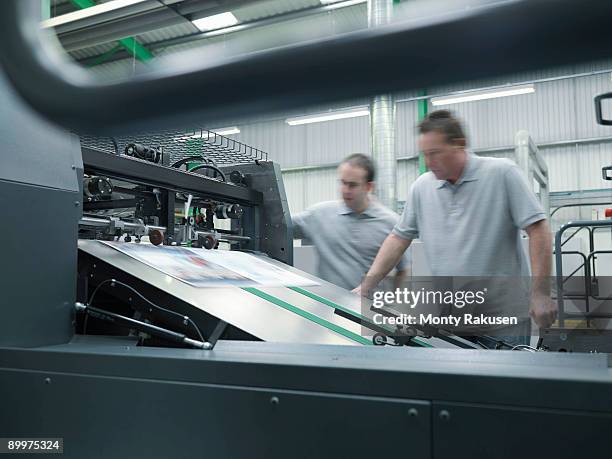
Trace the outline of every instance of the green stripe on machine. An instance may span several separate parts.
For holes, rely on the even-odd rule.
[[[255,288],[251,287],[244,287],[243,290],[248,292],[296,314],[354,341],[366,345],[370,345],[373,343],[370,340],[319,317],[311,313]]]
[[[326,298],[320,296],[314,293],[308,291],[299,287],[287,287],[296,292],[306,296],[312,299],[328,306],[332,308],[337,309],[346,313],[366,323],[372,323],[372,321],[364,316],[350,309],[344,307]],[[412,341],[424,347],[434,347],[429,344],[417,339],[413,338]],[[384,326],[376,325],[376,327],[385,329],[393,334],[393,330],[390,330]]]

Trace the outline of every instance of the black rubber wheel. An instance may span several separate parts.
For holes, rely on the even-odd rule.
[[[378,333],[377,333],[373,336],[372,340],[373,344],[379,346],[383,346],[387,344],[387,338],[384,334]]]

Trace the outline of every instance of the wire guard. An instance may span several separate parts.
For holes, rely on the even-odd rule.
[[[194,129],[192,130],[172,130],[158,131],[154,133],[140,133],[130,136],[112,137],[102,137],[80,134],[81,143],[82,147],[100,150],[115,154],[121,154],[129,144],[140,144],[147,147],[161,150],[163,157],[162,164],[168,166],[187,157],[200,155],[218,166],[225,166],[235,164],[242,164],[268,160],[268,154],[263,151],[206,129]]]

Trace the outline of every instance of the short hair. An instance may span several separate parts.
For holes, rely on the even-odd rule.
[[[425,134],[434,131],[445,135],[447,143],[452,143],[459,139],[466,139],[464,130],[460,121],[450,110],[437,110],[428,114],[418,125],[419,134]]]
[[[355,153],[350,155],[343,160],[340,164],[348,164],[352,166],[361,168],[366,171],[366,177],[368,183],[374,181],[375,175],[375,167],[373,162],[371,158],[364,154],[359,153]]]

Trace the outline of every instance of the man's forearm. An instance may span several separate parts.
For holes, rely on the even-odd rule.
[[[305,235],[303,231],[303,225],[301,224],[301,220],[300,220],[296,218],[292,219],[292,238],[295,239],[302,239],[306,236]]]
[[[404,284],[406,278],[407,278],[408,274],[408,270],[398,270],[394,278],[394,288],[397,289],[401,288]]]
[[[556,304],[551,297],[551,288],[550,281],[552,258],[552,239],[549,226],[546,220],[542,220],[529,226],[526,230],[530,238],[529,246],[532,271],[532,287],[530,305],[530,315],[540,328],[549,328],[554,322],[556,318],[558,309]]]
[[[547,220],[543,220],[532,225],[526,229],[530,237],[529,247],[532,275],[532,287],[533,291],[547,295],[550,295],[550,282],[552,258],[552,238]]]
[[[363,282],[362,289],[363,294],[374,287],[398,264],[404,253],[411,243],[411,240],[407,240],[393,234],[390,234],[385,240]]]

